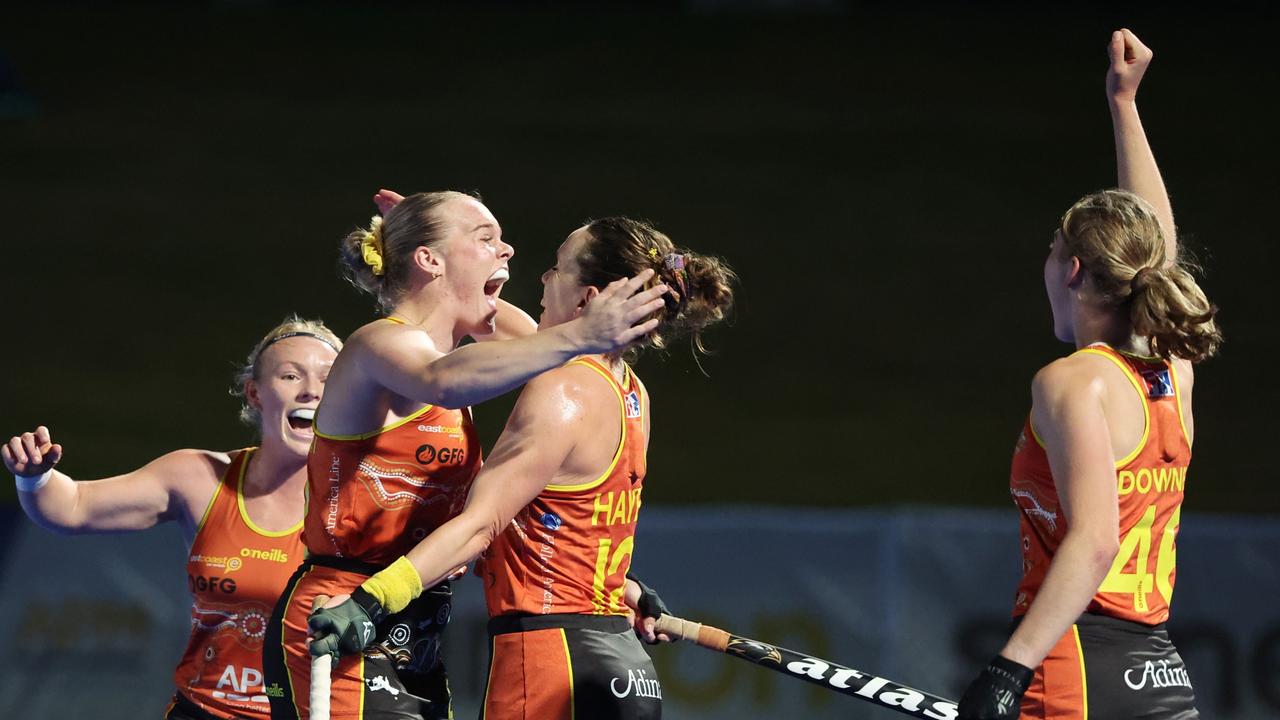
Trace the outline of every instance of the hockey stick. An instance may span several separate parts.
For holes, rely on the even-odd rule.
[[[784,674],[914,717],[929,720],[955,720],[958,714],[955,702],[877,676],[755,640],[734,635],[721,629],[663,614],[656,622],[655,632],[666,634],[674,640],[687,640],[706,648],[731,655]]]
[[[309,694],[309,715],[312,720],[330,720],[330,702],[331,690],[330,686],[332,662],[332,656],[326,653],[320,656],[312,656],[311,663]],[[313,611],[324,606],[328,602],[329,598],[323,595],[318,595],[313,598],[312,605]]]

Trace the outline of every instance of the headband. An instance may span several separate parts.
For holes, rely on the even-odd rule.
[[[340,349],[330,340],[322,336],[312,332],[306,331],[294,331],[281,334],[273,338],[262,346],[255,354],[253,360],[254,367],[267,348],[282,340],[294,337],[309,337],[317,340],[327,345],[336,352],[340,352]]]

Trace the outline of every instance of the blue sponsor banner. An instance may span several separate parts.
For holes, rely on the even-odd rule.
[[[831,511],[734,507],[658,508],[644,507],[632,569],[659,592],[677,614],[905,683],[936,694],[954,697],[1004,640],[1018,572],[1017,519],[1013,511],[917,508],[864,511]],[[91,709],[96,720],[158,716],[172,693],[172,675],[190,626],[183,543],[173,527],[122,536],[61,537],[33,527],[14,507],[2,528],[10,531],[0,577],[0,611],[11,646],[0,657],[0,717],[63,717]],[[1178,575],[1170,632],[1182,653],[1204,717],[1250,719],[1280,717],[1280,525],[1274,518],[1207,516],[1186,512],[1178,539]],[[689,646],[653,647],[666,718],[888,718],[900,716],[720,654]],[[459,718],[475,717],[489,659],[480,583],[470,577],[455,586],[454,615],[445,642]],[[543,524],[559,525],[561,517],[543,517]]]

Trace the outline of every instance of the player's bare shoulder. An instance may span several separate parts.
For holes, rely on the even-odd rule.
[[[529,381],[522,396],[526,396],[541,405],[552,404],[562,407],[567,404],[580,405],[600,389],[596,385],[604,387],[604,381],[597,371],[578,363],[571,363],[546,371]]]
[[[441,356],[446,352],[439,349],[426,331],[419,327],[381,319],[362,326],[352,333],[344,346],[344,351],[335,362],[334,371],[340,371],[340,367],[352,363],[362,366],[389,364],[400,364],[397,359],[416,359]]]
[[[1064,394],[1086,392],[1100,393],[1105,390],[1108,374],[1116,371],[1114,364],[1106,358],[1094,353],[1075,353],[1069,356],[1058,359],[1042,367],[1035,375],[1032,382],[1032,395],[1037,400],[1047,400],[1060,397]]]
[[[178,500],[189,517],[199,518],[237,454],[243,451],[217,451],[198,449],[180,449],[163,455],[144,466],[140,471],[152,476],[167,489],[172,497]]]
[[[1180,391],[1189,395],[1194,384],[1195,375],[1194,368],[1194,364],[1190,361],[1178,357],[1174,357],[1169,360],[1175,373],[1176,373]]]
[[[599,371],[581,363],[570,363],[543,373],[528,382],[522,392],[515,411],[520,417],[531,420],[535,418],[547,428],[555,428],[562,432],[584,426],[597,427],[595,423],[601,422],[607,413],[617,407],[616,394],[611,390]]]

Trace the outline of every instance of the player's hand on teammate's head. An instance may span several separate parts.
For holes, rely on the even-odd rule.
[[[373,197],[373,201],[378,208],[379,213],[384,216],[394,207],[404,200],[404,196],[394,191],[383,188],[379,190]]]
[[[4,446],[0,447],[0,455],[8,471],[16,476],[27,477],[39,476],[53,469],[62,457],[62,445],[52,443],[50,433],[47,427],[39,425],[34,432],[26,432],[11,438]]]
[[[1110,65],[1107,76],[1107,92],[1112,99],[1131,102],[1135,100],[1138,87],[1153,57],[1153,51],[1145,45],[1129,29],[1121,29],[1113,32],[1108,50],[1110,59]]]
[[[578,343],[583,354],[606,353],[621,350],[640,340],[659,325],[657,318],[645,320],[664,306],[662,295],[668,291],[666,284],[658,284],[648,290],[643,287],[654,276],[654,269],[645,269],[634,277],[612,282],[588,301],[579,317]]]

